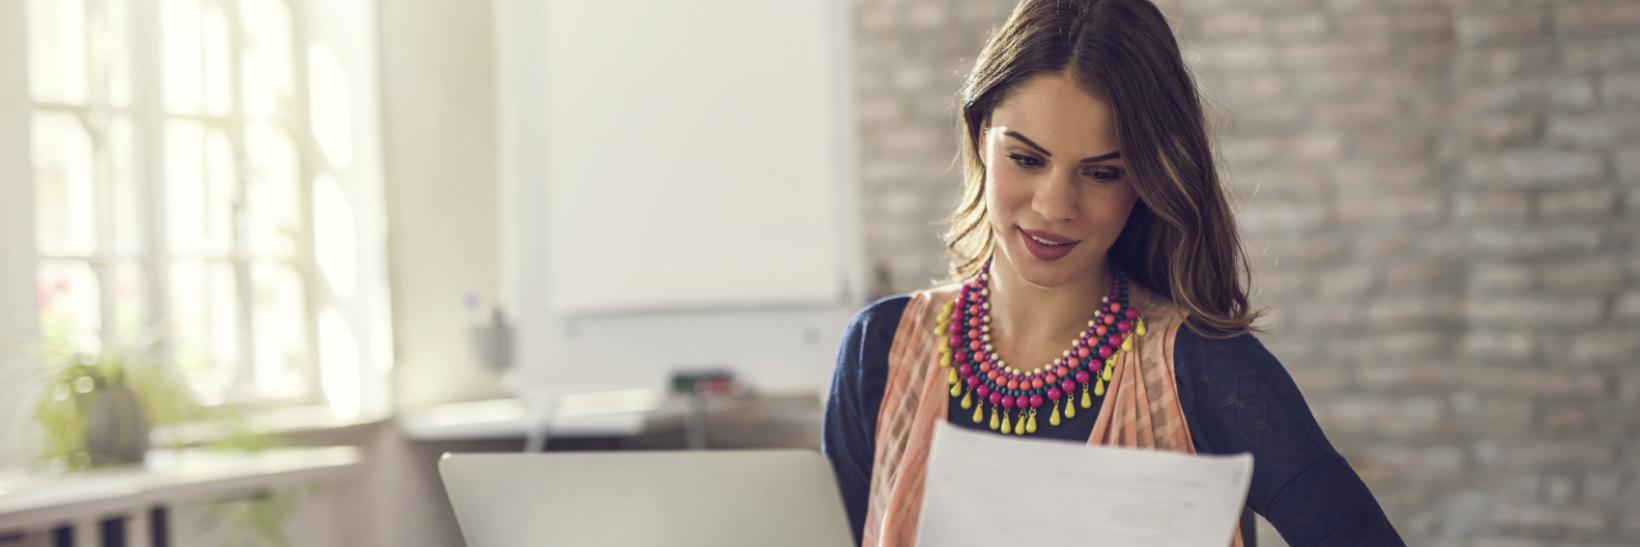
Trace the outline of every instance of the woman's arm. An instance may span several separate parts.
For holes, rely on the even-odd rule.
[[[1182,327],[1175,342],[1175,364],[1180,396],[1193,438],[1200,452],[1222,454],[1249,452],[1254,454],[1254,475],[1246,504],[1270,521],[1288,543],[1296,547],[1315,545],[1404,545],[1368,488],[1323,434],[1295,383],[1279,361],[1251,334],[1223,340],[1206,339]]]
[[[821,448],[833,467],[856,542],[861,540],[874,458],[876,422],[887,379],[887,360],[893,337],[909,297],[897,296],[877,301],[858,312],[848,324],[838,355],[824,417]]]

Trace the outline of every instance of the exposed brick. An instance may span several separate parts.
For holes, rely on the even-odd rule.
[[[1623,34],[1640,26],[1640,4],[1625,0],[1590,2],[1567,2],[1557,6],[1554,13],[1557,31],[1564,36],[1576,36],[1581,37]]]
[[[1472,158],[1464,162],[1464,175],[1471,183],[1490,185],[1521,186],[1551,186],[1598,179],[1602,176],[1603,168],[1599,155],[1590,153],[1561,150],[1525,149],[1500,152],[1484,157]]]
[[[1479,46],[1504,43],[1540,42],[1547,37],[1549,29],[1549,13],[1540,9],[1518,9],[1520,10],[1493,11],[1465,13],[1457,19],[1456,24],[1459,41],[1466,46]]]
[[[1551,321],[1561,325],[1581,325],[1594,323],[1601,317],[1603,306],[1601,299],[1593,297],[1558,297],[1527,295],[1470,299],[1465,302],[1464,315],[1472,322],[1479,325],[1507,325],[1520,326]]]

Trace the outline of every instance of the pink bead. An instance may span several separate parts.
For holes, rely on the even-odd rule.
[[[960,336],[952,335],[949,340],[949,346],[954,347],[962,347],[962,340]]]
[[[977,395],[982,399],[988,400],[988,396],[992,393],[988,385],[984,385],[983,383],[975,387]],[[977,380],[979,376],[972,377]]]
[[[959,363],[966,363],[969,361],[968,352],[956,352],[953,357],[954,357],[954,362]]]
[[[1127,319],[1131,320],[1137,318],[1138,314],[1138,310],[1132,307],[1130,307],[1125,310],[1125,315]]]
[[[970,341],[969,346],[970,350],[975,351],[979,351],[981,348],[981,344],[979,340]]]
[[[1048,397],[1051,401],[1058,401],[1062,395],[1061,391],[1058,387],[1054,387],[1049,389],[1047,393]]]
[[[1085,358],[1090,354],[1090,350],[1086,347],[1077,348],[1076,354],[1080,357]]]
[[[988,398],[991,405],[1000,405],[1003,397],[1001,393],[997,392],[991,392]]]
[[[1029,399],[1030,407],[1033,408],[1037,408],[1041,407],[1044,401],[1040,394],[1032,394]]]
[[[1099,348],[1099,354],[1101,358],[1109,358],[1113,352],[1110,346],[1106,345]]]
[[[1003,396],[1001,399],[1001,405],[1006,409],[1013,409],[1015,401],[1013,396]]]
[[[1120,347],[1121,344],[1125,337],[1122,335],[1118,334],[1112,336],[1108,344],[1112,347]]]
[[[1117,323],[1117,330],[1121,332],[1125,332],[1129,331],[1132,325],[1128,321],[1124,320]]]
[[[1076,386],[1076,382],[1070,379],[1062,381],[1060,388],[1066,393],[1074,391]]]
[[[959,369],[959,373],[964,377],[968,377],[973,375],[973,368],[972,364],[962,364]]]
[[[968,387],[972,388],[979,387],[979,376],[969,376],[967,379],[962,381],[963,383],[968,384]]]
[[[977,317],[970,317],[966,324],[970,327],[978,327],[982,321]]]
[[[1076,374],[1076,380],[1078,383],[1085,384],[1089,382],[1090,378],[1089,373],[1085,370],[1079,370]],[[1069,388],[1065,391],[1071,391]]]
[[[961,327],[960,322],[956,321],[952,321],[948,329],[950,335],[954,337],[961,333]]]

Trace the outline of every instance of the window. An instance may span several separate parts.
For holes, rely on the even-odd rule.
[[[31,0],[27,1],[32,158],[34,170],[38,292],[42,326],[86,353],[155,345],[204,403],[314,401],[319,397],[318,315],[329,300],[315,283],[313,181],[329,176],[316,166],[310,121],[300,21],[287,0]]]

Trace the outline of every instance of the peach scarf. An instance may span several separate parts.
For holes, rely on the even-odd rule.
[[[863,546],[914,546],[923,492],[925,470],[935,423],[947,420],[947,387],[945,373],[936,363],[937,345],[944,339],[932,335],[938,311],[958,294],[956,285],[915,293],[899,322],[889,355],[887,383],[879,412],[873,472],[862,541]],[[1137,339],[1133,351],[1121,354],[1104,397],[1088,443],[1195,453],[1194,447],[1176,391],[1173,369],[1173,340],[1185,317],[1184,312],[1158,295],[1135,284],[1130,288],[1130,299],[1144,314],[1149,333]],[[1242,547],[1239,528],[1230,546]]]

